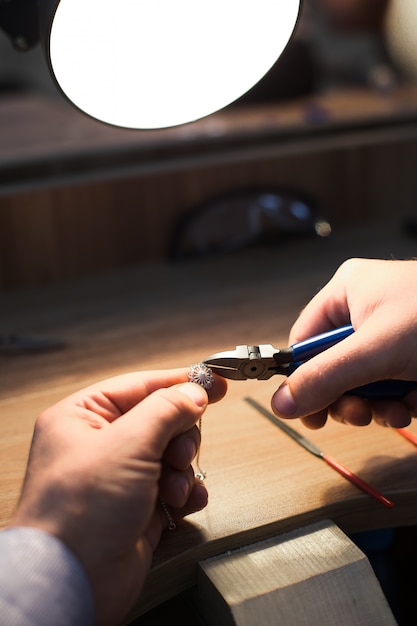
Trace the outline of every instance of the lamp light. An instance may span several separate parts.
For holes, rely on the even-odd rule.
[[[115,126],[142,129],[170,127],[197,120],[223,108],[237,99],[258,82],[276,62],[288,43],[297,23],[301,0],[183,0],[65,0],[39,0],[41,35],[47,59],[55,81],[66,97],[83,112],[94,118]]]

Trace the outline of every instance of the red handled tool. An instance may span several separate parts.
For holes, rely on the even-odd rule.
[[[394,503],[364,481],[346,467],[329,455],[326,454],[308,439],[287,424],[250,397],[244,398],[251,406],[257,410],[285,433],[309,452],[325,461],[331,467],[348,480],[363,491],[377,500],[386,507],[390,508],[394,507]]]

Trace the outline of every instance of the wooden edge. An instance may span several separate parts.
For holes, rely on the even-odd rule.
[[[197,601],[199,610],[208,626],[251,626],[255,624],[297,626],[308,624],[348,626],[361,623],[371,626],[394,626],[396,622],[378,581],[367,558],[355,544],[332,522],[324,521],[200,562],[198,570]]]

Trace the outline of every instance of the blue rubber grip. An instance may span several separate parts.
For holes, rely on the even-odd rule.
[[[414,390],[417,390],[417,381],[393,380],[390,379],[367,384],[346,392],[347,395],[353,395],[372,400],[402,399],[406,394]]]
[[[305,361],[317,355],[352,334],[354,330],[351,324],[337,329],[327,332],[297,343],[292,346],[293,363],[290,367],[289,374],[296,369]],[[417,389],[417,381],[391,380],[386,380],[367,384],[348,391],[347,394],[375,400],[400,399],[410,392]]]
[[[343,327],[320,334],[292,345],[292,357],[294,363],[299,363],[307,360],[313,357],[339,342],[350,335],[354,332],[352,325],[348,325]]]

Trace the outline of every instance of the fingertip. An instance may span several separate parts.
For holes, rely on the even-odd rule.
[[[179,388],[179,390],[187,395],[199,406],[204,406],[208,403],[212,404],[218,402],[226,395],[228,387],[227,381],[226,379],[215,374],[213,374],[213,382],[211,386],[206,389],[201,385],[195,382],[189,382],[182,384]]]
[[[284,382],[278,389],[274,394],[271,401],[271,405],[273,410],[275,414],[281,417],[288,418],[296,417],[297,409],[297,405],[293,396],[290,388],[288,383]]]
[[[409,409],[410,413],[413,417],[417,416],[417,391],[413,391],[409,393],[403,398],[404,405]]]
[[[301,423],[307,428],[311,430],[317,430],[325,426],[327,419],[327,412],[328,411],[324,410],[305,417],[300,418]]]
[[[178,390],[182,393],[189,397],[198,407],[203,407],[207,405],[208,401],[208,396],[206,391],[201,386],[196,383],[186,382],[179,386]]]
[[[200,479],[196,478],[190,495],[188,501],[187,506],[194,511],[199,511],[203,509],[207,506],[208,502],[208,492],[206,487]]]
[[[213,374],[214,380],[212,387],[207,391],[210,404],[215,403],[219,401],[226,395],[228,388],[228,384],[226,379],[215,374]]]
[[[370,403],[372,412],[372,417],[375,422],[382,426],[396,429],[399,428],[405,428],[411,424],[411,415],[410,411],[406,405],[399,401],[393,400],[387,400],[385,401],[375,401]]]
[[[372,414],[369,403],[367,400],[355,395],[348,394],[341,397],[332,404],[329,408],[329,413],[332,419],[342,424],[358,427],[368,426],[372,420]]]
[[[183,506],[177,508],[172,506],[171,511],[174,519],[178,520],[204,509],[208,504],[208,492],[205,485],[198,479],[196,478],[191,488],[188,499]]]

